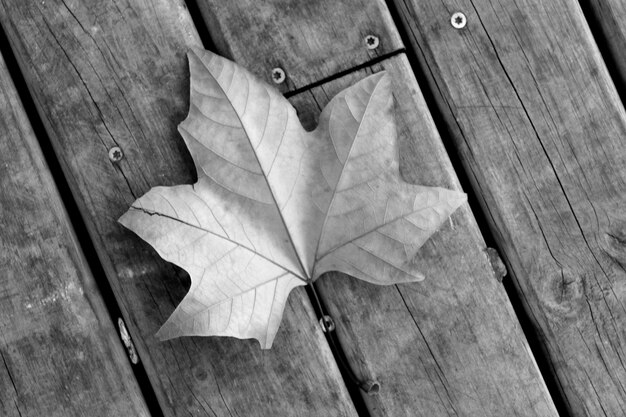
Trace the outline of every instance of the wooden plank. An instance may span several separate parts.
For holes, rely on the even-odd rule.
[[[430,75],[430,83],[440,100],[439,105],[452,131],[452,136],[491,225],[514,282],[548,358],[567,412],[574,416],[623,416],[626,411],[626,369],[623,364],[626,333],[626,238],[626,155],[624,146],[626,115],[577,2],[567,1],[544,2],[532,0],[499,3],[481,0],[434,3],[413,0],[395,2],[425,72]],[[468,25],[460,31],[450,25],[451,10],[466,13]]]
[[[604,58],[609,68],[613,67],[613,71],[611,74],[618,89],[626,89],[626,4],[623,0],[580,0],[580,3],[584,10],[596,37],[596,41],[604,55]]]
[[[187,114],[189,89],[186,53],[190,45],[199,45],[198,35],[182,2],[169,0],[100,2],[96,1],[45,1],[1,0],[0,20],[14,49],[66,175],[81,207],[83,215],[164,413],[168,415],[244,415],[267,416],[286,415],[355,416],[353,406],[304,290],[295,291],[289,299],[282,325],[271,351],[261,351],[257,342],[222,338],[184,338],[161,343],[153,335],[185,294],[190,283],[187,274],[165,262],[147,244],[115,222],[134,200],[153,186],[194,182],[193,163],[175,127]],[[114,146],[120,146],[125,155],[121,161],[112,164],[107,153]]]
[[[504,290],[495,276],[487,256],[485,244],[469,208],[465,206],[452,216],[451,222],[431,238],[414,259],[415,266],[428,277],[424,282],[387,287],[377,287],[337,273],[321,279],[319,283],[320,293],[332,316],[337,318],[338,333],[351,364],[361,378],[379,380],[383,386],[378,396],[364,396],[373,415],[400,416],[437,416],[460,415],[501,416],[505,415],[556,416],[556,411]],[[292,98],[296,103],[301,115],[315,118],[322,108],[337,92],[374,71],[387,70],[393,82],[400,136],[401,171],[405,180],[412,183],[461,189],[405,56],[400,55]]]
[[[125,415],[150,416],[121,343],[70,224],[69,219],[2,57],[0,56],[0,369],[0,416],[114,416]]]
[[[199,0],[197,3],[207,24],[213,42],[222,55],[236,61],[268,82],[273,84],[272,69],[281,67],[287,76],[285,82],[276,86],[282,93],[301,88],[343,71],[349,70],[371,60],[404,48],[383,0],[315,0],[270,1],[240,0],[224,2]],[[378,37],[378,48],[369,49],[365,38],[370,35]]]
[[[350,363],[360,378],[381,380],[383,389],[377,396],[364,396],[372,416],[447,416],[452,414],[489,416],[518,415],[555,416],[555,410],[505,293],[495,278],[484,250],[485,246],[469,209],[465,207],[453,216],[452,227],[445,227],[424,247],[416,261],[429,278],[425,282],[394,287],[377,287],[337,274],[320,279],[319,288],[323,299],[337,323],[337,331]],[[373,71],[385,69],[390,72],[397,104],[397,116],[401,138],[402,172],[407,181],[433,186],[460,187],[404,54],[296,95],[291,98],[307,128],[313,128],[321,108],[332,96]],[[278,34],[273,43],[263,44],[264,51],[289,49],[281,39],[300,39],[302,32],[273,26],[261,29]],[[239,44],[229,48],[240,50],[242,56],[258,46],[231,39]],[[261,75],[270,69],[257,65],[252,69]],[[339,15],[334,7],[324,11],[325,15]],[[319,16],[311,16],[308,20],[315,21]]]

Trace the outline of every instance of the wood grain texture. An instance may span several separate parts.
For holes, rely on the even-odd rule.
[[[626,114],[576,1],[495,2],[476,0],[438,3],[415,1],[395,2],[421,64],[439,98],[439,105],[446,118],[457,148],[489,220],[507,266],[549,359],[568,413],[574,416],[623,416],[626,408],[626,370],[624,363],[626,325],[626,155],[624,148],[626,133]],[[450,10],[463,10],[469,21],[462,31],[450,26]]]
[[[257,342],[211,338],[185,338],[163,343],[157,341],[154,334],[185,294],[190,283],[187,274],[162,260],[151,248],[116,222],[137,197],[154,186],[193,183],[193,163],[175,128],[187,112],[189,90],[186,52],[191,45],[199,46],[199,39],[186,9],[180,1],[41,1],[1,0],[0,21],[9,39],[90,232],[165,415],[273,416],[288,415],[354,416],[354,409],[304,291],[295,291],[289,299],[284,320],[271,351],[261,352]],[[113,163],[108,159],[108,149],[117,144],[125,155],[121,162]]]
[[[420,250],[412,263],[427,276],[423,282],[384,287],[364,284],[349,276],[333,273],[319,281],[318,286],[322,297],[337,325],[338,337],[359,378],[379,380],[382,386],[379,395],[364,397],[373,416],[556,416],[556,412],[507,297],[489,262],[484,242],[469,208],[465,204]],[[291,99],[311,127],[321,108],[337,92],[370,73],[385,70],[389,72],[396,102],[396,116],[400,136],[401,174],[410,183],[459,189],[459,184],[405,56],[399,55],[374,66],[315,88]]]
[[[415,261],[428,278],[421,283],[387,287],[373,286],[343,275],[321,278],[318,286],[324,302],[337,322],[339,336],[350,363],[361,379],[380,379],[383,388],[378,396],[364,396],[371,414],[375,416],[483,416],[521,415],[555,416],[556,412],[504,291],[495,277],[484,249],[485,245],[469,210],[466,206],[452,217],[452,227],[446,226],[426,244]],[[404,54],[370,68],[356,72],[290,98],[307,130],[315,128],[320,110],[336,94],[373,71],[388,69],[397,105],[396,114],[401,144],[401,172],[407,182],[431,186],[440,186],[459,189],[458,182]],[[262,45],[265,51],[288,50],[289,46],[280,43],[283,38],[300,40],[301,32],[271,25],[265,29],[272,33],[282,33],[271,43]],[[228,48],[241,50],[241,56],[260,46],[232,38],[237,44]],[[251,70],[261,76],[270,69],[256,65]],[[323,11],[327,15],[339,14],[334,8]],[[320,17],[311,15],[312,22]],[[317,32],[308,35],[315,39]]]
[[[626,2],[619,0],[580,0],[580,3],[584,10],[596,37],[596,42],[600,47],[604,54],[604,58],[608,65],[614,66],[613,71],[611,74],[618,89],[626,87]]]
[[[217,0],[196,0],[206,22],[212,40],[221,54],[237,62],[273,85],[272,69],[278,67],[284,70],[287,77],[285,82],[275,86],[282,92],[292,91],[403,48],[402,43],[383,0],[295,0],[262,1],[248,0],[223,1]],[[369,34],[378,37],[379,45],[376,49],[368,49],[365,39]]]
[[[128,415],[145,416],[149,414],[125,353],[73,232],[66,212],[3,60],[0,55],[0,362],[0,416],[111,416]]]

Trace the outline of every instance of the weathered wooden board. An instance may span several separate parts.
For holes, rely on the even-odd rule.
[[[319,285],[323,300],[336,320],[341,341],[350,363],[360,378],[381,380],[381,394],[364,397],[373,416],[446,416],[451,414],[485,416],[520,415],[555,416],[555,410],[505,293],[495,277],[484,252],[485,247],[469,209],[465,208],[453,216],[452,225],[441,231],[425,247],[416,261],[428,277],[425,282],[395,287],[379,287],[366,284],[349,277],[336,274],[321,279]],[[459,188],[458,182],[405,57],[401,55],[297,95],[291,98],[306,126],[313,129],[321,108],[334,95],[374,70],[387,69],[393,81],[401,139],[402,170],[406,180],[426,185]],[[258,45],[232,36],[223,53],[237,49],[242,56],[280,51],[289,55],[290,43],[282,43],[284,38],[296,43],[304,41],[303,36],[321,39],[324,27],[310,27],[305,33],[267,22],[263,25],[253,25],[246,36],[260,37],[259,29],[277,34],[271,42]],[[256,62],[250,69],[261,76],[271,69]],[[339,5],[324,10],[324,16],[340,15]],[[320,15],[311,15],[306,21],[319,21]],[[242,16],[243,22],[253,17]],[[208,23],[214,20],[205,14]],[[321,13],[312,9],[307,13]],[[330,53],[327,60],[335,59]]]
[[[377,396],[364,396],[372,414],[378,416],[501,416],[505,415],[556,416],[553,404],[502,285],[496,278],[487,256],[484,242],[469,208],[465,206],[452,216],[451,221],[427,242],[413,262],[427,277],[423,282],[392,287],[379,287],[363,283],[345,275],[331,274],[318,282],[322,298],[337,323],[338,333],[351,364],[361,378],[379,380],[383,387]],[[373,71],[388,70],[393,83],[400,134],[401,171],[405,180],[413,183],[459,189],[458,182],[405,56],[400,55],[292,98],[303,117],[314,118],[335,94]]]
[[[163,343],[157,341],[154,334],[184,295],[189,285],[188,276],[164,261],[145,243],[115,222],[136,198],[152,186],[194,182],[193,164],[176,127],[187,111],[189,90],[186,53],[190,45],[199,45],[198,35],[182,2],[169,0],[102,2],[98,1],[0,0],[0,21],[12,45],[65,173],[80,205],[88,227],[165,415],[241,415],[270,416],[285,415],[354,416],[355,411],[305,292],[301,289],[290,296],[281,328],[271,351],[261,351],[257,342],[220,338],[185,338]],[[112,146],[120,146],[125,156],[120,162],[112,163],[107,156]]]
[[[551,364],[565,405],[571,416],[624,416],[626,408],[624,353],[626,333],[626,142],[626,114],[576,1],[550,1],[492,2],[481,0],[432,3],[414,0],[395,2],[421,64],[437,96],[457,148],[483,206],[514,281]],[[449,24],[452,10],[466,13],[468,25],[459,31]]]
[[[111,416],[128,415],[145,416],[149,414],[125,353],[79,246],[53,180],[3,60],[0,55],[0,416]]]
[[[197,3],[207,24],[213,42],[222,55],[236,61],[268,82],[273,83],[272,70],[277,67],[283,69],[286,75],[285,82],[275,86],[283,92],[292,91],[368,62],[373,59],[404,48],[383,0],[289,0],[271,1],[237,0],[233,1],[199,0]],[[370,34],[378,39],[378,48],[369,49],[366,39]]]
[[[613,66],[614,72],[611,74],[617,87],[622,89],[626,87],[626,2],[622,0],[579,0],[587,13],[587,19],[592,20],[592,29],[595,30],[596,41],[601,49],[605,53],[604,58],[608,65]]]

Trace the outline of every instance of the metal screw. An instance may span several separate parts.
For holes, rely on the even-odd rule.
[[[459,12],[455,12],[452,16],[451,19],[451,23],[453,27],[457,29],[461,29],[465,27],[467,22],[467,18],[466,17],[463,13]]]
[[[320,320],[320,324],[324,332],[331,332],[335,330],[335,324],[332,318],[328,315],[324,315]]]
[[[380,42],[378,37],[373,35],[367,35],[364,40],[366,45],[367,49],[373,50],[377,48],[378,47]]]
[[[120,147],[116,146],[114,146],[108,151],[109,159],[113,162],[119,162],[123,157],[123,153]]]
[[[118,325],[121,338],[123,343],[126,348],[127,352],[132,364],[138,364],[139,358],[134,345],[125,325],[124,321],[120,318],[118,318]]]
[[[283,69],[278,67],[272,70],[272,79],[275,84],[279,84],[283,83],[286,79],[286,75]]]

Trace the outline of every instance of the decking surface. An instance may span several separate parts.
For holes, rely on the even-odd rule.
[[[425,416],[626,416],[626,308],[626,115],[623,104],[626,73],[626,10],[621,0],[537,1],[315,0],[279,1],[155,0],[0,0],[0,415],[15,416]],[[391,75],[400,137],[401,173],[407,182],[465,190],[471,198],[420,251],[414,262],[427,277],[424,282],[380,288],[341,274],[329,274],[315,283],[323,304],[336,323],[336,347],[326,339],[308,294],[302,287],[292,292],[273,349],[263,352],[254,340],[188,337],[160,343],[153,335],[186,293],[190,280],[185,272],[162,260],[148,245],[116,222],[133,201],[154,186],[193,183],[195,174],[191,158],[175,127],[186,117],[189,87],[186,51],[201,45],[234,60],[270,83],[273,67],[283,68],[288,79],[276,87],[290,99],[305,127],[313,128],[324,105],[338,92],[369,74],[384,70]],[[131,365],[116,334],[120,317],[126,324],[141,361]],[[360,380],[376,380],[382,385],[378,395],[366,395],[348,379],[339,356]],[[497,249],[509,272],[503,282],[492,266],[487,246]],[[449,22],[454,11],[465,13],[468,25],[458,30]],[[117,145],[125,155],[120,162],[111,162],[108,152]],[[379,39],[379,47],[369,50],[364,39],[371,34]]]

